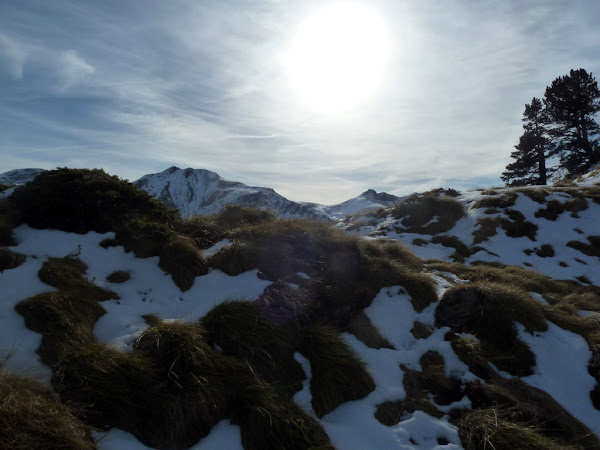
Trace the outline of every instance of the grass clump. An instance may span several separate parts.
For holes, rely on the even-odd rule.
[[[538,226],[526,220],[521,212],[514,210],[506,210],[507,217],[482,217],[478,219],[477,224],[479,226],[473,233],[473,243],[476,244],[484,241],[497,234],[498,227],[503,228],[507,236],[516,238],[521,237],[526,237],[535,242]]]
[[[600,236],[588,236],[587,239],[589,243],[578,241],[569,241],[566,245],[577,250],[586,255],[600,257]]]
[[[542,208],[535,212],[535,217],[538,218],[542,217],[550,221],[554,221],[563,213],[565,209],[563,205],[560,201],[556,200],[551,200],[546,204],[546,208]]]
[[[598,448],[600,443],[590,430],[561,407],[550,395],[539,389],[530,386],[518,379],[498,380],[485,384],[477,382],[468,384],[466,392],[472,403],[473,410],[457,411],[452,420],[458,426],[461,439],[466,449],[500,448],[504,449],[515,448]]]
[[[404,372],[403,383],[408,397],[422,401],[427,400],[427,395],[430,395],[434,402],[439,405],[448,405],[461,399],[464,395],[461,381],[457,378],[446,376],[444,371],[445,363],[442,355],[434,351],[428,351],[420,358],[421,372],[408,369],[405,365],[400,366]]]
[[[564,203],[564,209],[570,212],[575,213],[588,209],[588,201],[584,198],[579,198],[575,197],[568,200]]]
[[[1,274],[4,270],[8,270],[16,268],[23,264],[26,260],[25,256],[12,251],[6,248],[0,248],[0,272]]]
[[[60,168],[41,173],[32,181],[17,188],[10,198],[11,205],[20,213],[22,221],[35,228],[52,228],[64,231],[83,233],[90,231],[104,232],[112,231],[126,221],[134,217],[145,217],[152,220],[168,222],[177,218],[178,214],[130,183],[110,175],[99,169],[74,169]]]
[[[408,397],[402,400],[385,402],[378,405],[374,415],[379,422],[387,426],[392,426],[396,425],[407,418],[406,415],[413,413],[417,410],[420,410],[431,416],[440,419],[446,414],[439,409],[429,400],[422,397],[416,398],[412,397]]]
[[[116,271],[109,274],[106,278],[106,280],[111,283],[116,283],[118,284],[126,282],[132,277],[128,271]]]
[[[78,420],[70,407],[55,400],[47,388],[32,379],[2,371],[0,377],[0,446],[7,449],[29,449],[52,450],[59,448],[84,450],[96,448],[90,435],[90,428]]]
[[[440,197],[438,193],[428,193],[413,195],[401,202],[390,211],[394,218],[400,220],[400,224],[403,228],[402,232],[413,233],[428,234],[433,235],[449,231],[465,214],[462,204],[450,197]]]
[[[159,267],[169,273],[170,273],[175,284],[183,291],[189,290],[193,285],[195,277],[208,273],[208,266],[204,258],[193,242],[189,239],[179,237],[172,240],[162,248],[160,254]]]
[[[303,330],[300,351],[310,361],[312,370],[312,379],[310,385],[312,396],[312,405],[316,415],[322,417],[332,411],[344,402],[363,398],[375,389],[375,385],[365,366],[343,340],[340,335],[334,328],[322,325],[313,325]]]
[[[465,259],[473,255],[474,253],[472,249],[465,244],[458,238],[454,236],[446,235],[437,235],[432,237],[431,242],[435,244],[440,244],[446,247],[454,248],[455,252],[450,256],[454,261],[463,263]]]
[[[225,238],[226,231],[222,226],[216,223],[214,217],[200,216],[190,216],[192,217],[182,219],[174,224],[176,232],[193,240],[197,247],[201,249],[206,249]]]
[[[549,257],[553,257],[555,256],[555,252],[553,246],[550,244],[544,244],[539,247],[541,248],[536,249],[535,253],[540,257],[544,258]]]
[[[457,333],[472,333],[482,341],[482,348],[488,360],[492,360],[496,366],[516,376],[523,376],[531,374],[535,361],[534,355],[523,342],[518,339],[515,321],[522,323],[528,331],[543,331],[547,329],[544,312],[542,305],[527,294],[508,286],[487,282],[477,282],[464,286],[455,287],[448,290],[441,299],[435,314],[437,326],[448,326]]]
[[[292,331],[274,326],[260,315],[257,307],[253,302],[245,301],[223,303],[212,309],[206,316],[202,318],[201,323],[207,334],[207,341],[220,347],[225,355],[235,357],[245,361],[262,380],[273,385],[280,391],[291,395],[300,389],[305,376],[301,366],[294,358],[296,336]]]
[[[517,192],[512,191],[508,191],[499,196],[488,196],[481,199],[475,202],[472,206],[472,208],[503,208],[501,209],[508,208],[514,205],[518,196]]]
[[[274,212],[266,210],[262,210],[241,206],[234,206],[230,205],[225,207],[226,208],[216,215],[214,220],[216,224],[227,229],[234,229],[249,225],[257,225],[263,223],[276,221],[276,217]]]
[[[70,291],[84,297],[89,300],[101,301],[119,298],[115,293],[102,288],[95,285],[84,277],[87,267],[81,260],[73,258],[49,258],[43,265],[38,274],[39,279],[43,282],[49,285],[64,291]]]
[[[242,445],[247,450],[273,450],[286,449],[293,450],[314,449],[333,450],[333,447],[326,433],[316,421],[306,414],[289,398],[282,398],[273,390],[255,383],[243,388],[237,403],[230,414],[231,423],[240,425]]]

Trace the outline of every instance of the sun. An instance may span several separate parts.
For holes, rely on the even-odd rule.
[[[380,88],[389,53],[390,44],[383,21],[374,11],[358,3],[343,2],[333,4],[316,12],[300,25],[286,54],[285,63],[290,83],[295,94],[301,102],[317,112],[330,113],[351,109],[358,106],[370,98]]]

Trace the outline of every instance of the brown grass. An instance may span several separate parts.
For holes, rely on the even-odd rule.
[[[337,331],[330,327],[313,325],[303,331],[300,347],[300,352],[310,360],[312,371],[312,379],[310,384],[312,396],[312,406],[317,416],[322,417],[332,411],[344,402],[361,399],[375,389],[375,385],[365,366],[345,343]]]
[[[5,248],[0,248],[0,274],[5,270],[9,270],[18,267],[23,264],[26,260],[25,256],[14,252],[9,249]]]
[[[35,380],[21,376],[0,371],[0,447],[8,449],[38,449],[42,450],[67,449],[94,449],[95,447],[90,435],[90,429],[78,420],[70,407],[55,400],[48,389]]]

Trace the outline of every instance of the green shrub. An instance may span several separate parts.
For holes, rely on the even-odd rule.
[[[14,252],[8,249],[4,248],[0,248],[0,274],[5,270],[9,270],[18,267],[23,264],[26,260],[25,256]]]
[[[130,183],[109,175],[102,170],[74,169],[60,168],[39,174],[33,181],[17,188],[10,198],[10,202],[20,214],[23,221],[35,228],[52,228],[70,232],[83,233],[90,231],[104,232],[112,231],[127,220],[136,217],[144,217],[151,220],[168,222],[177,218],[178,214]]]
[[[52,450],[60,448],[67,449],[94,449],[95,447],[90,435],[90,429],[78,420],[70,407],[55,400],[49,390],[38,382],[32,379],[2,371],[0,377],[0,447],[8,449],[29,449]]]
[[[339,334],[334,328],[320,325],[312,325],[303,331],[300,352],[311,361],[312,379],[310,385],[312,396],[312,406],[317,416],[322,417],[332,411],[344,402],[361,399],[375,389],[375,385],[365,366],[341,338]]]
[[[453,228],[457,221],[466,214],[461,203],[449,197],[439,197],[426,193],[425,194],[413,195],[401,202],[390,211],[395,219],[401,219],[400,224],[404,227],[403,232],[412,233],[429,234],[433,235],[448,231]],[[437,221],[433,219],[437,217]]]

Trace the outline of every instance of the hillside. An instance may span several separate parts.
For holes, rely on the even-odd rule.
[[[399,197],[383,192],[378,193],[371,188],[358,196],[338,204],[328,205],[306,202],[292,202],[270,188],[248,186],[240,182],[224,180],[217,173],[203,169],[183,169],[173,166],[162,172],[145,175],[133,182],[136,186],[173,208],[177,209],[183,217],[216,214],[233,205],[273,211],[279,218],[298,218],[334,221],[343,219],[347,216],[362,211],[392,206],[398,201]],[[18,169],[0,174],[0,196],[9,195],[14,190],[14,186],[24,184],[34,179],[44,169]],[[1,194],[2,186],[12,188]]]
[[[592,175],[581,186],[466,192],[439,190],[402,199],[397,205],[351,218],[335,226],[321,221],[278,219],[270,212],[231,206],[212,216],[184,218],[131,184],[99,171],[61,169],[45,172],[0,203],[0,442],[11,448],[102,448],[296,449],[313,448],[370,449],[600,448],[600,355],[598,247],[599,192]]]

